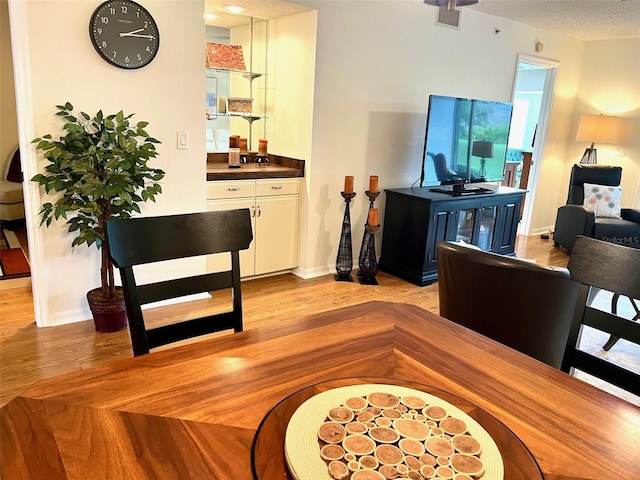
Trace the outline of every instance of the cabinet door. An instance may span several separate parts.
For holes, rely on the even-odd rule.
[[[474,238],[474,234],[478,212],[479,209],[474,206],[466,207],[461,209],[457,212],[457,227],[455,241],[459,242],[462,241],[468,244],[473,243]]]
[[[473,243],[485,251],[491,251],[493,246],[493,241],[496,223],[497,210],[497,206],[485,206],[478,209],[477,214],[477,218],[478,228],[476,236],[474,239]]]
[[[217,211],[230,210],[244,208],[249,208],[252,219],[253,240],[247,250],[240,251],[240,268],[242,277],[251,276],[255,274],[255,255],[257,239],[255,217],[256,213],[255,198],[245,199],[209,200],[207,203],[207,211]],[[207,271],[210,272],[227,270],[231,268],[230,258],[228,254],[217,254],[207,256]]]
[[[254,235],[257,239],[256,244],[255,275],[289,269],[298,265],[298,225],[299,195],[290,196],[256,197],[256,225]]]
[[[425,269],[432,269],[436,267],[437,255],[437,251],[436,247],[439,242],[450,240],[455,227],[454,223],[456,219],[456,211],[448,207],[443,208],[437,208],[434,212],[431,219],[432,223],[429,227],[430,232],[430,236],[427,247],[428,252],[426,264],[424,266]]]
[[[466,205],[457,212],[457,227],[455,240],[473,244],[477,246],[483,250],[490,251],[493,245],[494,230],[496,222],[497,207],[493,206],[486,206],[482,204]]]
[[[515,241],[518,225],[520,218],[520,213],[523,196],[517,198],[517,200],[511,201],[506,201],[499,205],[499,209],[498,220],[496,224],[496,229],[494,246],[493,251],[502,254],[512,254],[515,250]]]

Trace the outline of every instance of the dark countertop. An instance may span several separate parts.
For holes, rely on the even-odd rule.
[[[267,165],[262,165],[255,163],[242,164],[239,168],[228,168],[228,154],[224,153],[207,153],[207,181],[226,180],[239,180],[252,179],[275,178],[289,178],[304,177],[304,160],[295,159],[278,155],[269,154],[270,163]],[[255,159],[255,154],[253,151],[250,158]]]

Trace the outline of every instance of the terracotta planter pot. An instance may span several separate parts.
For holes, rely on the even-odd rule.
[[[122,288],[116,286],[116,294],[115,298],[106,298],[103,296],[100,288],[94,289],[87,293],[87,298],[94,320],[96,331],[101,332],[114,332],[119,331],[125,328],[127,324],[127,319],[125,303]]]

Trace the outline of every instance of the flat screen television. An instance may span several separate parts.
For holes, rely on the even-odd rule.
[[[456,195],[466,195],[491,192],[492,190],[468,184],[484,182],[502,182],[507,152],[507,146],[513,107],[513,103],[431,95],[429,102],[421,178],[421,187],[434,187],[429,190]]]

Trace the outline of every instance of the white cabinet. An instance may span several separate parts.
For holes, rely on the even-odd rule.
[[[248,208],[251,214],[254,239],[249,249],[240,252],[241,274],[245,277],[288,270],[297,266],[298,257],[300,178],[288,179],[269,179],[207,182],[207,210],[214,211]],[[210,272],[229,267],[228,258],[220,258],[214,255],[209,257],[207,267]]]

